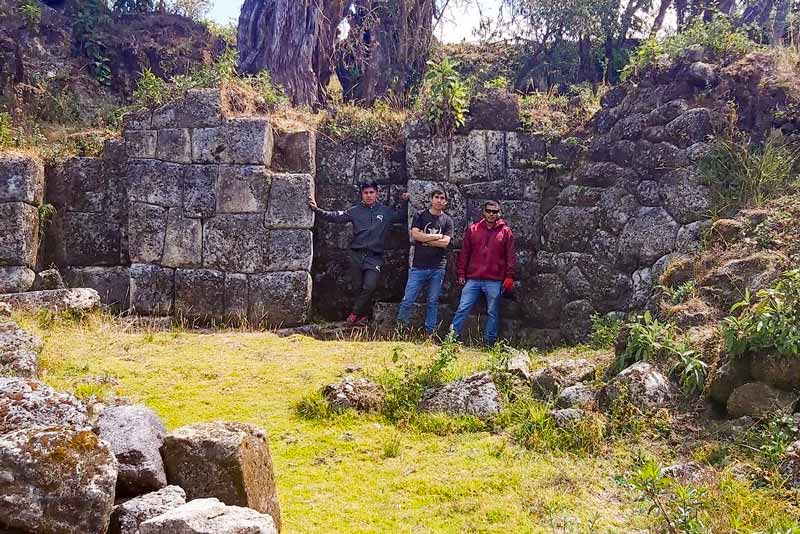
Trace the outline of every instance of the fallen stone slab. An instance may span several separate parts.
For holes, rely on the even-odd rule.
[[[530,371],[531,362],[530,357],[526,351],[516,349],[512,349],[509,355],[509,359],[506,366],[507,372],[527,382],[529,382],[531,378],[531,369]]]
[[[143,522],[139,529],[140,534],[277,534],[278,530],[273,519],[269,515],[260,513],[252,509],[235,506],[227,506],[214,498],[194,500],[156,517]]]
[[[11,321],[0,320],[0,376],[7,376],[34,379],[38,376],[38,354],[43,344],[39,338],[23,330]]]
[[[116,460],[107,445],[88,429],[82,430],[64,426],[26,427],[0,436],[0,532],[25,532],[71,534],[106,534],[114,502],[117,467]]]
[[[63,289],[4,294],[0,295],[0,303],[8,303],[14,311],[33,311],[39,309],[46,309],[54,312],[71,311],[76,311],[80,312],[93,310],[99,307],[101,303],[99,295],[96,290],[88,288],[73,288],[69,289]]]
[[[334,410],[341,411],[351,408],[361,412],[378,411],[383,406],[384,392],[379,385],[365,378],[355,378],[351,376],[346,376],[342,380],[325,386],[322,390],[322,395],[327,399],[329,404]]]
[[[186,503],[186,498],[184,490],[177,486],[167,486],[157,491],[145,494],[114,506],[107,534],[140,534],[140,524],[150,519],[157,517]]]
[[[606,408],[610,407],[614,401],[623,399],[635,406],[649,410],[654,410],[664,406],[673,399],[676,392],[674,387],[667,378],[653,366],[645,362],[637,362],[622,371],[607,384],[600,392],[598,398],[600,405]]]
[[[446,413],[453,415],[472,415],[482,418],[490,417],[499,413],[503,407],[497,388],[488,372],[482,372],[426,391],[418,408],[423,411]]]
[[[250,424],[216,421],[183,426],[166,436],[161,450],[169,483],[178,485],[184,489],[189,500],[213,497],[231,506],[244,506],[270,515],[280,530],[280,510],[267,433]]]
[[[794,393],[783,391],[761,382],[750,382],[736,388],[728,399],[726,407],[729,417],[736,418],[747,416],[762,418],[774,413],[781,413],[790,414],[797,397]]]
[[[556,403],[559,408],[588,408],[592,407],[596,404],[597,396],[597,391],[590,387],[580,382],[562,390],[556,399]]]
[[[60,272],[56,269],[48,269],[42,271],[37,274],[33,284],[31,287],[31,291],[66,289],[66,286]]]
[[[119,475],[117,481],[117,494],[135,496],[160,489],[167,484],[166,475],[160,452],[160,448],[167,433],[162,422],[152,410],[142,405],[107,406],[99,416],[94,429],[100,438],[108,442],[119,463]]]
[[[40,381],[10,377],[0,377],[0,434],[23,428],[38,426],[63,425],[77,427],[88,427],[88,421],[86,409],[80,401],[68,393],[58,392]]]
[[[573,360],[564,360],[555,362],[542,369],[535,371],[531,377],[531,382],[535,394],[546,397],[558,395],[561,389],[571,386],[577,383],[589,380],[593,378],[596,370],[596,364],[588,360],[582,359],[575,359]]]

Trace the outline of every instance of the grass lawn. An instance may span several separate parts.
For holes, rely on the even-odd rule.
[[[592,457],[563,453],[536,454],[514,444],[507,435],[484,432],[461,433],[442,436],[394,426],[381,416],[342,415],[319,421],[303,419],[294,410],[295,403],[322,385],[336,380],[348,364],[361,365],[367,371],[378,371],[392,365],[392,351],[399,345],[415,359],[431,359],[437,349],[434,345],[382,342],[323,342],[303,337],[280,338],[269,333],[234,331],[195,332],[178,330],[163,332],[134,331],[99,313],[78,321],[45,321],[33,316],[16,317],[20,325],[40,335],[46,343],[42,356],[43,379],[56,388],[71,391],[82,397],[112,392],[147,404],[161,416],[169,430],[194,422],[219,419],[252,423],[268,431],[276,473],[285,533],[448,533],[621,532],[647,531],[653,522],[633,493],[614,479],[630,470],[637,455],[658,452],[655,444],[616,441]],[[461,374],[486,366],[487,353],[466,349],[460,353],[455,373]]]

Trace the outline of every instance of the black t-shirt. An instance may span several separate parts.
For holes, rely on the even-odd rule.
[[[440,234],[452,237],[453,233],[453,221],[447,214],[433,215],[428,208],[416,214],[412,223],[412,228],[417,228],[427,234]],[[426,269],[435,268],[446,268],[447,249],[438,247],[426,246],[419,242],[415,242],[414,254],[412,266],[416,268],[422,268]]]

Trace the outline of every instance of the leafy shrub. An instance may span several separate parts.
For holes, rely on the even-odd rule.
[[[482,85],[484,89],[507,89],[510,87],[510,83],[509,79],[504,76],[498,76],[494,78],[486,81],[484,81]]]
[[[11,120],[11,115],[7,112],[0,112],[0,148],[10,148],[15,146],[15,142],[16,132]]]
[[[677,338],[674,326],[670,323],[663,323],[653,317],[648,311],[641,316],[627,324],[629,332],[625,349],[619,356],[615,368],[619,371],[638,361],[648,361],[660,355],[672,355],[681,352],[682,347]]]
[[[699,46],[705,49],[716,59],[731,59],[742,55],[757,48],[756,44],[750,40],[745,31],[739,29],[735,29],[728,18],[719,15],[709,22],[699,19],[683,31],[660,40],[653,38],[648,39],[638,46],[635,52],[631,54],[626,65],[621,72],[622,81],[639,74],[660,56],[664,55],[671,60],[679,57],[690,47]]]
[[[37,0],[23,0],[18,4],[18,9],[23,18],[25,19],[28,26],[35,29],[39,27],[42,13],[40,2]]]
[[[110,86],[112,76],[111,61],[107,54],[107,48],[101,39],[98,32],[98,26],[104,22],[107,16],[105,2],[100,0],[86,0],[81,6],[74,20],[72,29],[78,53],[89,59],[87,67],[99,83]]]
[[[754,303],[748,290],[743,300],[735,304],[731,309],[732,314],[739,312],[738,316],[732,315],[723,320],[723,332],[727,351],[733,355],[769,350],[784,356],[800,356],[800,268],[784,273],[774,288],[762,289],[757,292]]]
[[[661,293],[671,304],[676,305],[680,304],[684,302],[693,295],[696,289],[696,283],[694,280],[690,280],[675,287],[665,286],[657,286]]]
[[[709,154],[699,161],[698,165],[703,183],[712,189],[717,210],[724,212],[744,207],[762,207],[765,201],[784,192],[789,185],[797,182],[796,167],[800,153],[797,149],[789,146],[779,132],[772,132],[761,145],[754,144],[750,138],[742,132],[735,131],[716,139]]]
[[[113,0],[112,5],[113,10],[122,13],[130,14],[131,13],[141,13],[152,12],[154,9],[154,0]]]
[[[691,393],[698,393],[703,390],[708,370],[708,365],[697,357],[696,351],[692,350],[684,350],[678,355],[679,359],[673,369],[679,376],[679,382],[684,391]]]
[[[437,133],[448,135],[464,125],[469,109],[470,91],[458,72],[455,64],[445,57],[440,63],[428,61],[428,70],[425,76],[423,95],[423,109],[426,118]]]
[[[596,350],[612,348],[619,334],[623,322],[618,318],[612,316],[602,315],[596,313],[591,316],[592,330],[589,338],[590,346]]]
[[[757,451],[761,461],[767,469],[775,469],[783,460],[787,449],[800,435],[800,429],[797,422],[793,417],[785,415],[771,417],[765,424],[750,429],[744,437],[751,449]]]
[[[523,96],[520,103],[520,117],[524,131],[536,135],[540,135],[551,139],[562,138],[593,116],[600,108],[600,100],[605,91],[607,86],[601,86],[596,89],[590,84],[585,83],[571,86],[567,92],[560,93],[554,87],[548,91],[536,92]]]
[[[340,140],[348,140],[363,143],[369,143],[378,140],[391,146],[402,139],[402,131],[406,118],[406,112],[392,109],[383,100],[376,100],[372,107],[366,108],[346,103],[336,108],[335,113],[328,115],[321,124],[321,132],[333,139]]]

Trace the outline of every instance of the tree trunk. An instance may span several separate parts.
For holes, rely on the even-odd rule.
[[[791,6],[791,0],[781,0],[777,8],[774,21],[771,42],[774,45],[782,44],[786,29],[788,16]]]
[[[322,0],[245,0],[240,14],[237,38],[239,57],[238,71],[244,74],[255,74],[265,69],[269,71],[273,81],[281,86],[295,105],[315,105],[318,100],[318,77],[314,70],[314,58],[323,17]]]
[[[334,71],[336,45],[339,39],[339,26],[353,5],[353,0],[324,0],[323,17],[324,23],[320,29],[314,56],[314,70],[318,78],[318,100],[321,105],[327,105],[329,98],[326,90]]]
[[[672,4],[672,0],[661,0],[658,11],[650,31],[649,38],[655,38],[663,25],[664,19],[669,8]]]

